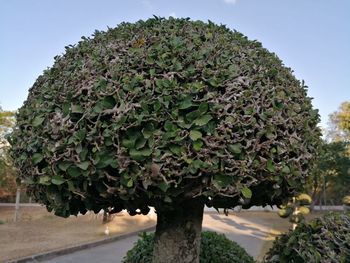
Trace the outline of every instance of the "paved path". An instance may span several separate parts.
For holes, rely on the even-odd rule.
[[[42,261],[48,263],[109,263],[118,263],[122,260],[126,253],[133,245],[133,243],[137,241],[138,237],[139,236],[136,235],[111,243],[92,248],[75,252],[74,253],[57,257],[50,260]]]
[[[271,226],[267,220],[251,217],[240,217],[233,215],[226,216],[215,213],[207,213],[204,217],[203,226],[204,230],[210,230],[223,233],[229,238],[235,241],[245,248],[249,254],[256,258],[258,257],[264,243],[266,241],[270,231]],[[50,260],[42,261],[48,263],[97,263],[113,263],[120,262],[128,250],[131,248],[138,237],[135,235],[115,242],[88,249],[57,257]]]

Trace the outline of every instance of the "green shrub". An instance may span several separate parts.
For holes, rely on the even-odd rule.
[[[302,223],[294,230],[282,235],[276,239],[272,247],[267,254],[264,262],[269,263],[275,262],[284,263],[302,263],[306,262],[325,263],[350,263],[350,214],[330,213],[323,217],[315,219],[309,223]]]
[[[241,247],[236,243],[226,238],[223,234],[220,234],[213,232],[206,231],[202,233],[200,259],[200,263],[246,263],[255,262],[253,258]],[[126,255],[123,260],[124,263],[152,263],[152,257],[154,241],[154,233],[146,234],[148,233],[141,233],[140,238],[132,249],[128,251]]]

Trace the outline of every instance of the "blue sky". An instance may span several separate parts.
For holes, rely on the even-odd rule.
[[[337,109],[341,102],[350,100],[350,1],[344,0],[331,1],[327,0],[181,0],[174,1],[166,0],[130,0],[126,1],[98,0],[11,0],[0,2],[0,105],[7,110],[15,110],[20,107],[27,96],[28,90],[43,70],[52,65],[54,56],[63,52],[66,45],[77,43],[81,36],[90,36],[95,29],[104,30],[108,27],[114,27],[123,21],[131,22],[148,18],[154,15],[166,17],[170,15],[178,17],[188,17],[205,21],[210,20],[219,24],[224,24],[243,33],[251,39],[256,39],[263,43],[264,47],[275,53],[284,61],[285,65],[294,69],[297,79],[304,79],[309,88],[308,95],[314,98],[313,105],[321,111],[322,127],[326,126],[329,114]]]

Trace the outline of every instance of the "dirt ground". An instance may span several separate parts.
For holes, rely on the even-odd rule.
[[[142,229],[155,225],[155,216],[151,214],[147,216],[132,216],[122,213],[113,216],[112,221],[106,224],[102,224],[102,214],[95,215],[94,213],[90,213],[76,217],[73,216],[66,219],[58,217],[48,212],[42,207],[20,207],[20,221],[16,223],[13,222],[14,212],[14,207],[0,207],[0,262],[44,252],[46,252],[102,239],[106,238],[105,230],[108,225],[110,236],[118,235],[136,231]]]

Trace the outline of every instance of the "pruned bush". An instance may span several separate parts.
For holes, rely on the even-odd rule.
[[[202,234],[201,242],[200,259],[200,263],[251,263],[255,262],[253,258],[240,246],[235,242],[228,239],[222,234],[219,234],[215,232],[205,231]],[[132,249],[128,251],[126,255],[123,260],[124,263],[152,263],[152,255],[154,243],[154,233],[146,234],[148,233],[141,233],[140,238]]]
[[[295,200],[297,201],[295,202],[298,202],[300,206],[306,205],[310,205],[312,201],[312,198],[307,194],[298,194],[300,195],[296,196]]]
[[[300,194],[295,197],[291,198],[291,199],[287,204],[283,205],[280,206],[280,210],[278,211],[278,215],[282,218],[289,218],[290,222],[293,223],[293,230],[296,226],[296,225],[304,221],[305,220],[304,216],[308,214],[309,214],[310,210],[306,205],[310,205],[312,201],[311,197],[309,195],[305,194]]]
[[[306,262],[329,263],[350,263],[350,214],[334,213],[330,213],[320,218],[316,218],[309,223],[302,223],[294,230],[282,235],[276,239],[272,247],[268,252],[264,261],[266,263],[271,263],[275,262],[282,263],[302,263]]]

